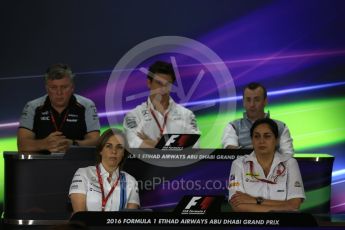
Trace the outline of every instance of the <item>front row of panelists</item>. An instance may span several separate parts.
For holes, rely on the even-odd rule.
[[[154,148],[163,134],[199,134],[200,132],[196,122],[195,116],[192,111],[176,103],[170,96],[171,91],[176,78],[172,64],[166,62],[158,61],[149,67],[149,72],[147,78],[147,86],[150,92],[150,94],[146,101],[125,115],[123,125],[130,148]],[[199,147],[198,141],[194,147]]]
[[[129,153],[127,151],[128,148],[127,141],[124,134],[120,130],[114,129],[108,129],[102,134],[96,147],[97,159],[96,166],[91,166],[83,168],[79,168],[76,172],[72,180],[69,193],[72,202],[73,212],[84,211],[118,211],[122,209],[136,209],[140,206],[138,190],[138,184],[135,178],[121,170]]]
[[[49,151],[52,152],[65,152],[72,144],[83,146],[92,146],[96,145],[100,131],[100,125],[95,104],[90,99],[74,94],[74,75],[70,67],[64,64],[56,64],[49,67],[44,75],[45,79],[45,87],[48,94],[27,103],[24,108],[20,119],[20,123],[17,135],[17,139],[18,151],[23,152]]]
[[[298,164],[296,160],[289,154],[282,154],[276,151],[276,146],[279,141],[278,135],[279,129],[275,121],[267,118],[256,120],[251,129],[250,134],[254,150],[251,154],[237,158],[232,164],[229,179],[229,201],[234,211],[249,212],[288,211],[296,211],[305,198],[304,188]]]
[[[265,87],[257,83],[251,83],[244,87],[243,94],[243,106],[246,112],[243,114],[243,118],[235,120],[229,123],[225,128],[223,134],[222,140],[222,144],[223,148],[246,148],[253,149],[252,142],[250,135],[250,130],[254,122],[259,119],[265,118],[269,118],[269,113],[265,113],[264,109],[268,102],[267,91]],[[278,146],[279,147],[278,151],[282,153],[293,154],[293,142],[287,125],[280,121],[274,120],[278,126],[278,135],[279,139]]]
[[[278,135],[278,127],[274,120],[267,118],[256,120],[251,129],[250,134],[254,149],[253,153],[238,158],[232,163],[229,181],[229,202],[234,211],[240,211],[244,212],[249,211],[257,212],[280,211],[296,211],[305,198],[304,188],[298,164],[296,160],[289,154],[282,154],[276,151],[276,146],[279,140]],[[96,165],[78,169],[72,180],[69,193],[72,202],[73,212],[84,211],[116,211],[126,208],[135,209],[140,207],[137,181],[129,174],[121,170],[125,160],[128,155],[126,139],[122,132],[118,130],[109,129],[102,134],[96,149],[99,158]]]

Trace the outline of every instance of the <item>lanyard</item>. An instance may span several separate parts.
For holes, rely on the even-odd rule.
[[[272,181],[265,179],[258,178],[253,171],[254,171],[254,168],[253,161],[249,161],[250,167],[250,176],[262,182],[268,183],[270,184],[274,184],[278,183],[276,181],[278,177],[282,175],[285,172],[286,168],[285,166],[281,161],[278,166],[281,165],[283,166],[283,170],[277,170],[277,174],[274,178],[273,181]]]
[[[102,193],[102,211],[106,210],[105,209],[106,204],[109,198],[113,192],[119,181],[120,177],[120,174],[117,179],[113,185],[111,189],[105,198],[103,183],[103,182],[102,178],[100,174],[99,165],[97,165],[96,168],[97,175],[99,184],[100,184],[101,191]]]
[[[168,112],[164,115],[164,119],[163,126],[161,126],[153,110],[150,108],[151,115],[152,115],[160,131],[161,136],[162,135],[166,126],[168,115],[169,112]]]
[[[55,128],[55,131],[61,131],[62,128],[67,118],[68,114],[68,110],[67,110],[63,119],[60,124],[59,128],[58,129],[57,124],[54,116],[52,110],[50,110],[50,114],[51,120]]]

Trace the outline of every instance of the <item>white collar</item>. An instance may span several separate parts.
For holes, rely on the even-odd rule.
[[[169,96],[169,105],[167,109],[166,111],[165,109],[165,113],[169,112],[175,105],[176,104],[174,100]],[[154,107],[152,102],[151,101],[150,97],[148,97],[147,104],[148,108],[149,108],[158,113],[158,112]]]
[[[271,168],[274,168],[281,163],[285,162],[291,158],[293,157],[289,154],[281,154],[280,152],[276,151],[274,155],[274,157]],[[246,163],[250,161],[252,161],[256,163],[258,163],[257,158],[254,150],[251,154],[247,155],[246,154],[245,161]]]
[[[100,174],[102,178],[108,178],[109,176],[109,174],[104,167],[102,163],[98,164],[100,165],[99,170],[100,168]],[[115,170],[116,171],[112,173],[112,179],[116,179],[119,175],[119,167]]]

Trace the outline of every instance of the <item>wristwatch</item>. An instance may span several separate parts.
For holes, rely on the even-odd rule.
[[[264,199],[261,197],[257,197],[256,199],[256,203],[259,205],[261,205],[263,203]]]
[[[72,145],[77,146],[79,146],[79,143],[75,140],[73,140]]]

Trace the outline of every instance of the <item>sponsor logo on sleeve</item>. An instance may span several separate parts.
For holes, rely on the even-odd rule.
[[[71,188],[71,190],[78,189],[78,185],[72,185]]]
[[[134,128],[136,128],[138,126],[136,121],[135,117],[126,117],[126,121],[125,122],[127,127],[131,129]]]

